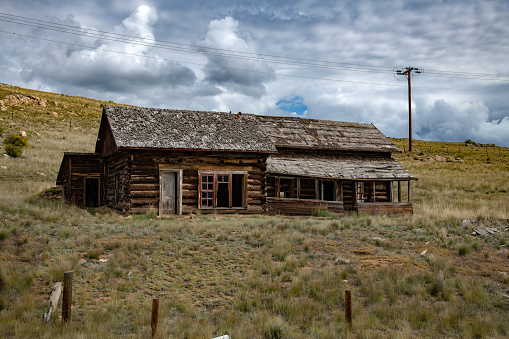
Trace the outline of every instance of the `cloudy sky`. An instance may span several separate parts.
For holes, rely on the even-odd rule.
[[[180,0],[98,0],[76,1],[52,0],[3,0],[0,6],[0,82],[30,88],[148,107],[200,110],[213,110],[275,115],[295,115],[311,118],[372,123],[390,137],[408,137],[408,94],[406,77],[395,75],[395,68],[415,67],[424,71],[412,77],[413,138],[428,140],[458,141],[471,140],[509,147],[509,1],[428,0],[354,1],[318,1],[212,0],[206,1]]]

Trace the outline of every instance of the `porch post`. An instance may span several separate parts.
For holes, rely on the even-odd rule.
[[[398,185],[398,202],[401,202],[401,181],[397,181]]]
[[[407,196],[408,200],[406,201],[410,202],[410,188],[411,184],[410,186],[411,181],[409,180],[408,179],[408,183],[407,187],[408,185],[407,189],[408,187],[408,192]]]

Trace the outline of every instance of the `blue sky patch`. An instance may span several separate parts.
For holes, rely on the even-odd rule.
[[[292,113],[294,113],[299,116],[302,116],[308,109],[308,107],[303,103],[303,99],[301,96],[297,96],[290,100],[282,100],[284,99],[279,100],[276,104],[279,109]]]

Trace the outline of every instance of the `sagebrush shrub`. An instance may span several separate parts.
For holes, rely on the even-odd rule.
[[[22,148],[9,144],[5,146],[5,153],[12,157],[20,157],[22,154]]]
[[[9,156],[14,157],[19,157],[22,155],[23,149],[24,148],[29,146],[28,142],[28,138],[24,137],[20,135],[13,134],[8,137],[9,138],[4,139],[4,144],[6,144],[5,149],[5,151]]]
[[[27,147],[29,146],[27,137],[24,137],[18,134],[13,134],[8,137],[9,138],[4,139],[4,144],[9,145],[17,146],[23,148]]]

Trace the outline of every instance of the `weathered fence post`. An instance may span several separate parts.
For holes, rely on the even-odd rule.
[[[72,290],[73,271],[64,272],[63,298],[62,305],[62,321],[65,322],[69,322],[71,319],[72,292]]]
[[[347,330],[350,331],[351,331],[352,327],[352,311],[351,306],[352,308],[351,301],[351,291],[349,290],[345,290],[345,321],[347,325]]]
[[[53,314],[57,308],[58,302],[61,294],[62,288],[62,283],[57,281],[52,289],[52,292],[50,296],[50,306],[48,312],[44,313],[43,318],[44,321],[49,324],[53,315]]]
[[[159,299],[157,298],[153,298],[152,309],[151,328],[152,331],[151,338],[155,338],[157,330],[158,323],[159,303]]]

